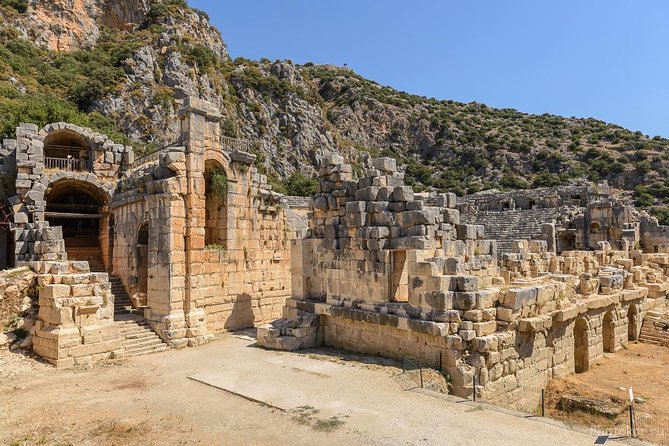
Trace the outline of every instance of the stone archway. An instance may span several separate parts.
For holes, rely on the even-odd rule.
[[[105,264],[102,253],[102,244],[107,242],[108,233],[107,229],[108,221],[108,193],[94,184],[80,179],[69,177],[64,177],[53,182],[49,185],[44,195],[45,208],[44,213],[44,219],[49,222],[51,226],[61,226],[66,249],[69,260],[84,260],[88,261],[93,271],[105,271]]]
[[[46,169],[55,169],[63,171],[83,172],[91,170],[91,145],[89,140],[84,136],[83,132],[78,132],[74,130],[65,128],[52,131],[45,136],[44,141],[44,165]]]
[[[228,242],[230,234],[228,230],[229,220],[228,212],[229,208],[228,174],[222,164],[217,160],[210,159],[205,162],[205,245],[216,245],[224,248],[228,248]]]
[[[603,346],[604,352],[613,353],[615,352],[615,321],[613,313],[613,310],[609,310],[604,316],[602,322],[602,330]]]
[[[140,227],[138,231],[136,246],[136,263],[137,285],[137,292],[146,295],[148,288],[148,281],[149,233],[149,222],[145,221]]]
[[[589,328],[587,320],[582,317],[576,319],[574,327],[574,353],[575,373],[583,373],[589,369]]]
[[[627,317],[628,321],[628,342],[637,341],[639,334],[638,311],[635,304],[631,304],[628,309]]]

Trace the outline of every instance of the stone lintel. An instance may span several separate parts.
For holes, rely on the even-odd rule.
[[[222,117],[221,113],[210,103],[201,99],[193,97],[188,97],[184,100],[184,104],[182,108],[178,110],[178,117],[184,117],[190,114],[195,114],[203,116],[208,120],[213,121],[219,121]]]

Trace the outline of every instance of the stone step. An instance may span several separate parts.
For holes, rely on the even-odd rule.
[[[137,356],[149,354],[157,353],[165,351],[169,349],[166,344],[162,344],[158,346],[141,347],[143,348],[126,350],[128,356]]]
[[[137,349],[145,347],[158,346],[163,344],[162,340],[156,337],[147,337],[145,338],[128,340],[123,342],[124,349]]]
[[[148,330],[147,331],[135,332],[128,332],[122,333],[122,334],[126,340],[133,340],[145,338],[152,335],[158,337],[152,331]]]

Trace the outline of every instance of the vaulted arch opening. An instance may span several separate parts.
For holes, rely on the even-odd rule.
[[[107,197],[104,191],[93,184],[85,181],[73,179],[65,179],[54,182],[50,185],[45,194],[45,219],[53,226],[62,226],[63,237],[68,258],[72,260],[88,260],[93,271],[105,271],[100,245],[100,234],[107,234]]]
[[[602,323],[602,330],[603,344],[604,352],[612,353],[615,352],[615,322],[612,310],[607,312],[604,316]]]
[[[637,309],[635,305],[630,305],[628,311],[627,315],[628,321],[628,341],[630,342],[638,340],[639,330]]]
[[[52,132],[45,138],[44,143],[45,168],[70,171],[86,171],[90,170],[91,152],[91,147],[87,139],[73,131],[64,129]]]
[[[206,160],[205,166],[205,245],[217,245],[226,248],[228,247],[229,234],[228,227],[230,223],[228,217],[229,204],[228,177],[226,172],[222,165],[217,161],[213,160]]]
[[[147,220],[139,227],[136,245],[136,260],[137,282],[137,292],[146,294],[148,287],[148,281],[149,233],[149,224]]]
[[[589,366],[589,343],[588,326],[587,321],[583,318],[579,318],[575,320],[574,333],[574,351],[575,373],[582,373],[588,370]]]

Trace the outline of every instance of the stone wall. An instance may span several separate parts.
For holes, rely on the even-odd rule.
[[[394,169],[393,159],[377,159],[366,177],[353,181],[348,166],[332,156],[322,162],[320,185],[310,214],[307,238],[293,242],[292,262],[293,296],[284,309],[284,318],[258,329],[258,344],[274,349],[294,349],[324,344],[344,349],[392,357],[415,356],[438,367],[451,378],[452,394],[469,397],[476,377],[478,393],[489,401],[524,410],[533,410],[540,399],[540,391],[551,378],[589,369],[605,351],[614,352],[638,336],[642,316],[650,309],[664,306],[669,282],[666,275],[669,256],[626,249],[614,251],[608,241],[597,240],[594,251],[565,251],[558,256],[547,240],[517,241],[497,260],[495,242],[486,239],[483,225],[461,224],[453,196],[414,194]],[[598,198],[596,209],[613,209]],[[600,218],[615,222],[615,216],[604,211]],[[625,209],[616,214],[625,217]]]
[[[35,352],[57,367],[68,367],[81,364],[86,364],[112,357],[115,353],[122,354],[122,341],[118,327],[113,321],[113,297],[107,273],[90,273],[87,262],[35,262],[30,266],[38,272],[39,298],[39,311],[33,339],[33,348]]]
[[[288,228],[279,195],[271,193],[254,168],[250,168],[247,173],[241,173],[239,164],[230,169],[236,173],[236,181],[229,183],[226,210],[230,223],[226,232],[228,239],[225,246],[214,245],[205,248],[203,277],[201,281],[208,327],[213,332],[241,329],[268,322],[280,316],[286,299],[291,296],[290,283],[290,245]]]
[[[645,213],[643,213],[640,218],[640,247],[641,247],[648,252],[657,252],[662,253],[669,252],[669,226],[659,224],[657,218],[652,217]]]
[[[132,296],[142,292],[142,284],[146,282],[146,307],[144,314],[158,334],[174,346],[193,345],[212,338],[210,333],[250,327],[276,318],[290,294],[290,232],[287,226],[281,196],[272,192],[264,177],[252,165],[256,157],[248,153],[227,149],[221,143],[216,113],[199,101],[189,101],[183,113],[183,147],[174,147],[140,160],[123,177],[115,191],[111,207],[113,226],[113,272],[119,276]],[[208,182],[213,171],[225,172],[227,180],[225,198],[213,193]],[[147,278],[139,276],[144,267],[139,264],[141,248],[148,252]],[[143,226],[148,229],[148,244],[146,248],[138,246],[138,237]]]

